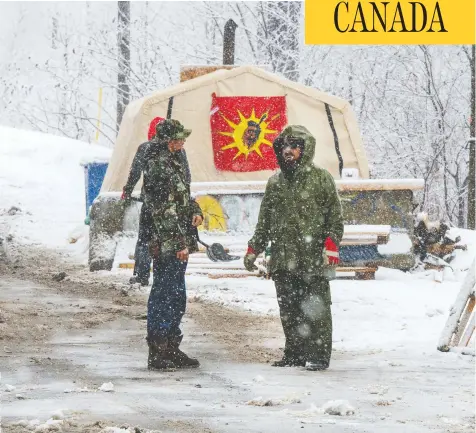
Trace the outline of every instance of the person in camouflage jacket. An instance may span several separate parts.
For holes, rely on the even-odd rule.
[[[199,361],[189,357],[179,349],[183,336],[179,326],[185,312],[186,300],[185,273],[189,254],[198,250],[194,228],[202,223],[203,217],[199,205],[191,198],[190,187],[190,178],[187,165],[181,155],[186,138],[190,135],[191,131],[186,129],[176,120],[168,119],[157,125],[157,135],[151,142],[147,152],[144,173],[144,187],[145,203],[150,211],[152,218],[154,231],[150,246],[151,254],[153,258],[153,283],[148,302],[147,325],[147,339],[149,346],[148,368],[159,369],[181,367],[199,367]]]
[[[332,324],[330,287],[326,272],[327,264],[336,265],[338,261],[338,246],[343,235],[343,222],[342,211],[334,180],[328,171],[313,164],[316,140],[304,126],[287,126],[274,142],[273,146],[281,171],[269,179],[261,205],[258,222],[244,259],[245,267],[250,271],[256,269],[254,263],[258,255],[271,243],[270,272],[276,287],[281,319],[286,341],[283,359],[274,363],[275,366],[305,366],[310,370],[320,370],[328,368],[332,349]]]

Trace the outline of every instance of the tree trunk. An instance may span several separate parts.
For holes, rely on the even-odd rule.
[[[475,181],[476,173],[475,165],[476,155],[476,121],[475,117],[476,115],[475,111],[476,105],[476,70],[475,72],[476,64],[476,45],[472,45],[471,59],[470,63],[471,73],[471,95],[470,100],[471,108],[470,131],[469,154],[469,167],[468,198],[468,229],[476,230],[476,205],[475,207],[476,195]]]
[[[118,1],[118,21],[117,25],[118,55],[118,76],[117,99],[116,132],[118,132],[126,106],[128,105],[130,98],[130,90],[129,86],[130,72],[130,1]]]

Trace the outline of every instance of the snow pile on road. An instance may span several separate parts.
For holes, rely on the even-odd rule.
[[[64,422],[61,418],[61,420],[50,418],[44,423],[40,424],[35,428],[34,432],[49,432],[62,431],[62,427],[64,423]]]
[[[355,408],[346,400],[332,400],[325,403],[320,407],[319,407],[314,404],[310,405],[309,409],[302,411],[292,411],[286,410],[286,412],[294,416],[307,418],[321,415],[346,416],[354,415],[356,412]]]
[[[0,236],[11,235],[16,242],[31,244],[40,244],[52,247],[63,247],[77,250],[78,246],[71,247],[69,243],[70,233],[75,232],[76,240],[82,236],[87,229],[84,225],[85,213],[85,188],[84,169],[80,164],[86,160],[107,161],[112,153],[111,149],[74,140],[37,132],[25,131],[0,126],[0,188],[2,195],[0,206]]]
[[[351,415],[355,413],[355,409],[351,406],[347,400],[333,400],[329,401],[322,406],[321,409],[324,413],[332,415],[344,416]]]
[[[67,417],[67,413],[69,413],[72,411],[65,409],[58,409],[51,414],[51,417],[42,423],[39,419],[28,420],[20,420],[16,422],[10,424],[10,425],[23,427],[28,430],[35,432],[62,432]]]
[[[64,390],[63,392],[66,393],[71,393],[75,392],[82,393],[87,392],[91,392],[93,391],[87,388],[88,387],[85,387],[81,388],[69,389],[69,388]]]
[[[264,398],[260,396],[246,402],[246,405],[257,406],[261,407],[266,406],[276,406],[290,404],[301,403],[301,399],[297,396],[293,395],[277,398]]]
[[[114,391],[114,385],[110,382],[106,382],[108,383],[104,383],[97,389],[104,392],[110,392]]]
[[[385,395],[389,390],[388,386],[376,384],[374,385],[372,385],[368,386],[366,390],[367,390],[369,394],[380,395]]]

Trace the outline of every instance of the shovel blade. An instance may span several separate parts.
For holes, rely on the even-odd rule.
[[[218,243],[213,243],[207,250],[207,254],[210,258],[210,255],[216,259],[216,260],[213,261],[228,261],[237,260],[241,257],[237,256],[233,256],[227,253],[222,245]]]

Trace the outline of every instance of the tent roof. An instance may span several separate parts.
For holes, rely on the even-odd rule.
[[[150,107],[174,96],[194,90],[210,83],[214,83],[245,74],[251,74],[266,80],[277,83],[284,87],[313,98],[318,101],[326,103],[339,110],[343,110],[346,105],[349,105],[348,101],[338,97],[281,77],[275,74],[253,66],[241,66],[230,70],[218,70],[201,76],[149,94],[135,101],[128,105],[128,109],[142,111],[146,114]]]
[[[284,78],[254,66],[242,66],[227,70],[218,70],[154,92],[130,103],[125,110],[113,155],[101,191],[119,191],[125,183],[133,157],[140,143],[146,141],[149,122],[156,116],[165,117],[168,105],[173,96],[173,117],[183,122],[186,127],[195,131],[187,141],[187,150],[193,181],[228,181],[265,180],[274,173],[270,169],[257,172],[228,172],[218,171],[214,165],[211,144],[210,116],[211,98],[212,93],[222,96],[264,97],[273,96],[287,96],[288,124],[301,124],[307,127],[320,143],[320,148],[324,150],[314,157],[314,162],[330,171],[335,178],[340,178],[336,151],[338,144],[343,156],[344,168],[357,168],[361,178],[365,179],[369,177],[367,158],[363,149],[357,120],[349,102],[343,99]],[[334,130],[329,126],[330,118],[333,118]]]

